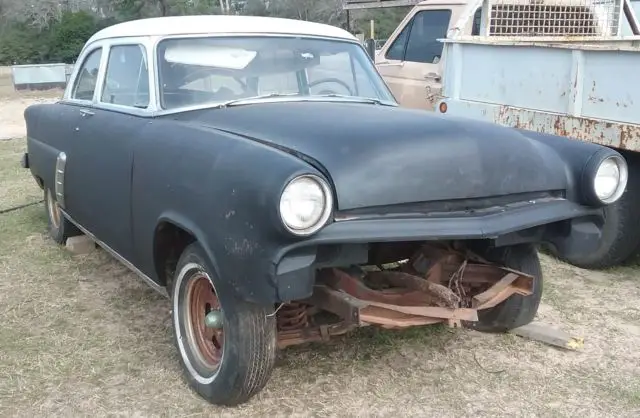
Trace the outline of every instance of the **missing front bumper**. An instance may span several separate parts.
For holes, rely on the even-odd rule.
[[[514,295],[532,295],[534,278],[524,273],[491,263],[472,253],[429,244],[425,246],[410,259],[391,270],[366,271],[356,268],[348,270],[333,268],[319,271],[312,296],[308,299],[283,306],[278,312],[279,346],[284,347],[309,342],[327,341],[331,336],[344,334],[355,328],[372,325],[387,328],[401,328],[446,322],[450,326],[461,326],[461,321],[478,322],[478,311],[492,308]],[[311,317],[320,310],[334,314],[339,320],[326,323],[315,323]]]

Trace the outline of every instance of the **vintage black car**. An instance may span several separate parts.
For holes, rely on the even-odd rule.
[[[326,339],[366,324],[394,328],[439,323],[501,333],[533,321],[541,298],[542,276],[536,245],[545,241],[568,252],[589,252],[598,244],[603,206],[617,201],[626,188],[626,161],[610,148],[473,121],[450,118],[428,112],[400,108],[357,39],[344,30],[320,24],[284,19],[230,16],[160,17],[119,24],[96,33],[83,48],[62,100],[54,104],[34,104],[25,111],[29,145],[23,161],[43,190],[51,237],[61,245],[69,237],[86,234],[171,300],[175,342],[187,380],[198,393],[214,404],[234,405],[247,401],[268,382],[278,347]]]

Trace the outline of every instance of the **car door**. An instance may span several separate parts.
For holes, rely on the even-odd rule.
[[[64,105],[65,119],[68,123],[62,136],[64,145],[61,149],[66,155],[64,167],[56,167],[56,170],[61,170],[60,176],[62,185],[58,185],[62,191],[62,196],[58,196],[59,203],[64,201],[64,209],[75,221],[85,226],[90,220],[91,207],[87,202],[86,197],[93,185],[85,181],[86,177],[84,160],[88,158],[85,136],[85,129],[87,125],[83,119],[92,112],[97,88],[99,75],[104,49],[101,44],[85,50],[78,59],[79,67],[73,73],[63,99],[61,103]]]
[[[143,110],[149,106],[149,76],[144,46],[134,43],[111,45],[103,56],[106,61],[100,70],[100,85],[96,86],[96,98],[92,104],[78,106],[79,120],[75,129],[76,137],[75,155],[67,161],[66,191],[71,195],[68,204],[72,215],[78,222],[125,259],[133,261],[133,250],[131,216],[131,187],[134,141],[147,122]]]
[[[432,110],[442,90],[441,78],[442,74],[442,67],[440,63],[443,45],[438,39],[445,38],[452,19],[452,10],[444,7],[418,10],[407,22],[394,40],[381,53],[376,62],[376,66],[401,106],[420,109]]]

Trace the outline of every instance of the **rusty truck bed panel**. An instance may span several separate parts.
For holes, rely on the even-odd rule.
[[[483,120],[511,127],[567,137],[581,140],[615,148],[635,151],[640,150],[640,124],[628,124],[612,121],[575,117],[571,116],[502,105],[466,101],[446,100],[448,108],[447,114]]]
[[[640,85],[636,71],[640,66],[640,52],[637,45],[638,38],[616,41],[605,41],[609,45],[614,42],[617,46],[611,49],[602,48],[603,43],[592,40],[590,44],[552,44],[510,41],[492,42],[486,37],[476,41],[449,39],[445,42],[443,100],[447,105],[446,115],[469,117],[515,127],[576,138],[609,146],[636,151],[640,151]]]

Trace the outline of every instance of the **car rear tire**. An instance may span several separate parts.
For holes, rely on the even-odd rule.
[[[525,325],[533,321],[537,312],[541,299],[543,287],[543,276],[538,254],[535,246],[526,244],[490,249],[484,256],[488,261],[492,261],[533,276],[533,292],[530,296],[513,295],[493,308],[478,311],[478,322],[464,323],[467,327],[484,332],[507,332],[512,329]]]
[[[48,225],[48,232],[51,238],[58,244],[64,245],[67,239],[71,237],[81,235],[81,231],[63,215],[53,193],[48,188],[44,188],[44,201]]]
[[[633,255],[640,244],[640,232],[635,224],[635,219],[639,206],[638,199],[634,192],[627,191],[620,201],[604,209],[605,222],[602,226],[602,234],[598,249],[591,253],[568,256],[560,252],[554,247],[548,246],[549,252],[560,260],[584,269],[606,269],[624,263],[629,257]]]
[[[178,350],[183,371],[190,386],[201,396],[212,404],[231,406],[245,403],[263,388],[269,379],[275,362],[277,346],[276,324],[272,306],[262,306],[238,300],[232,292],[221,292],[220,281],[207,261],[207,256],[197,242],[188,246],[179,259],[175,275],[170,285],[174,342]],[[206,328],[205,317],[213,309],[222,311],[222,329]]]

